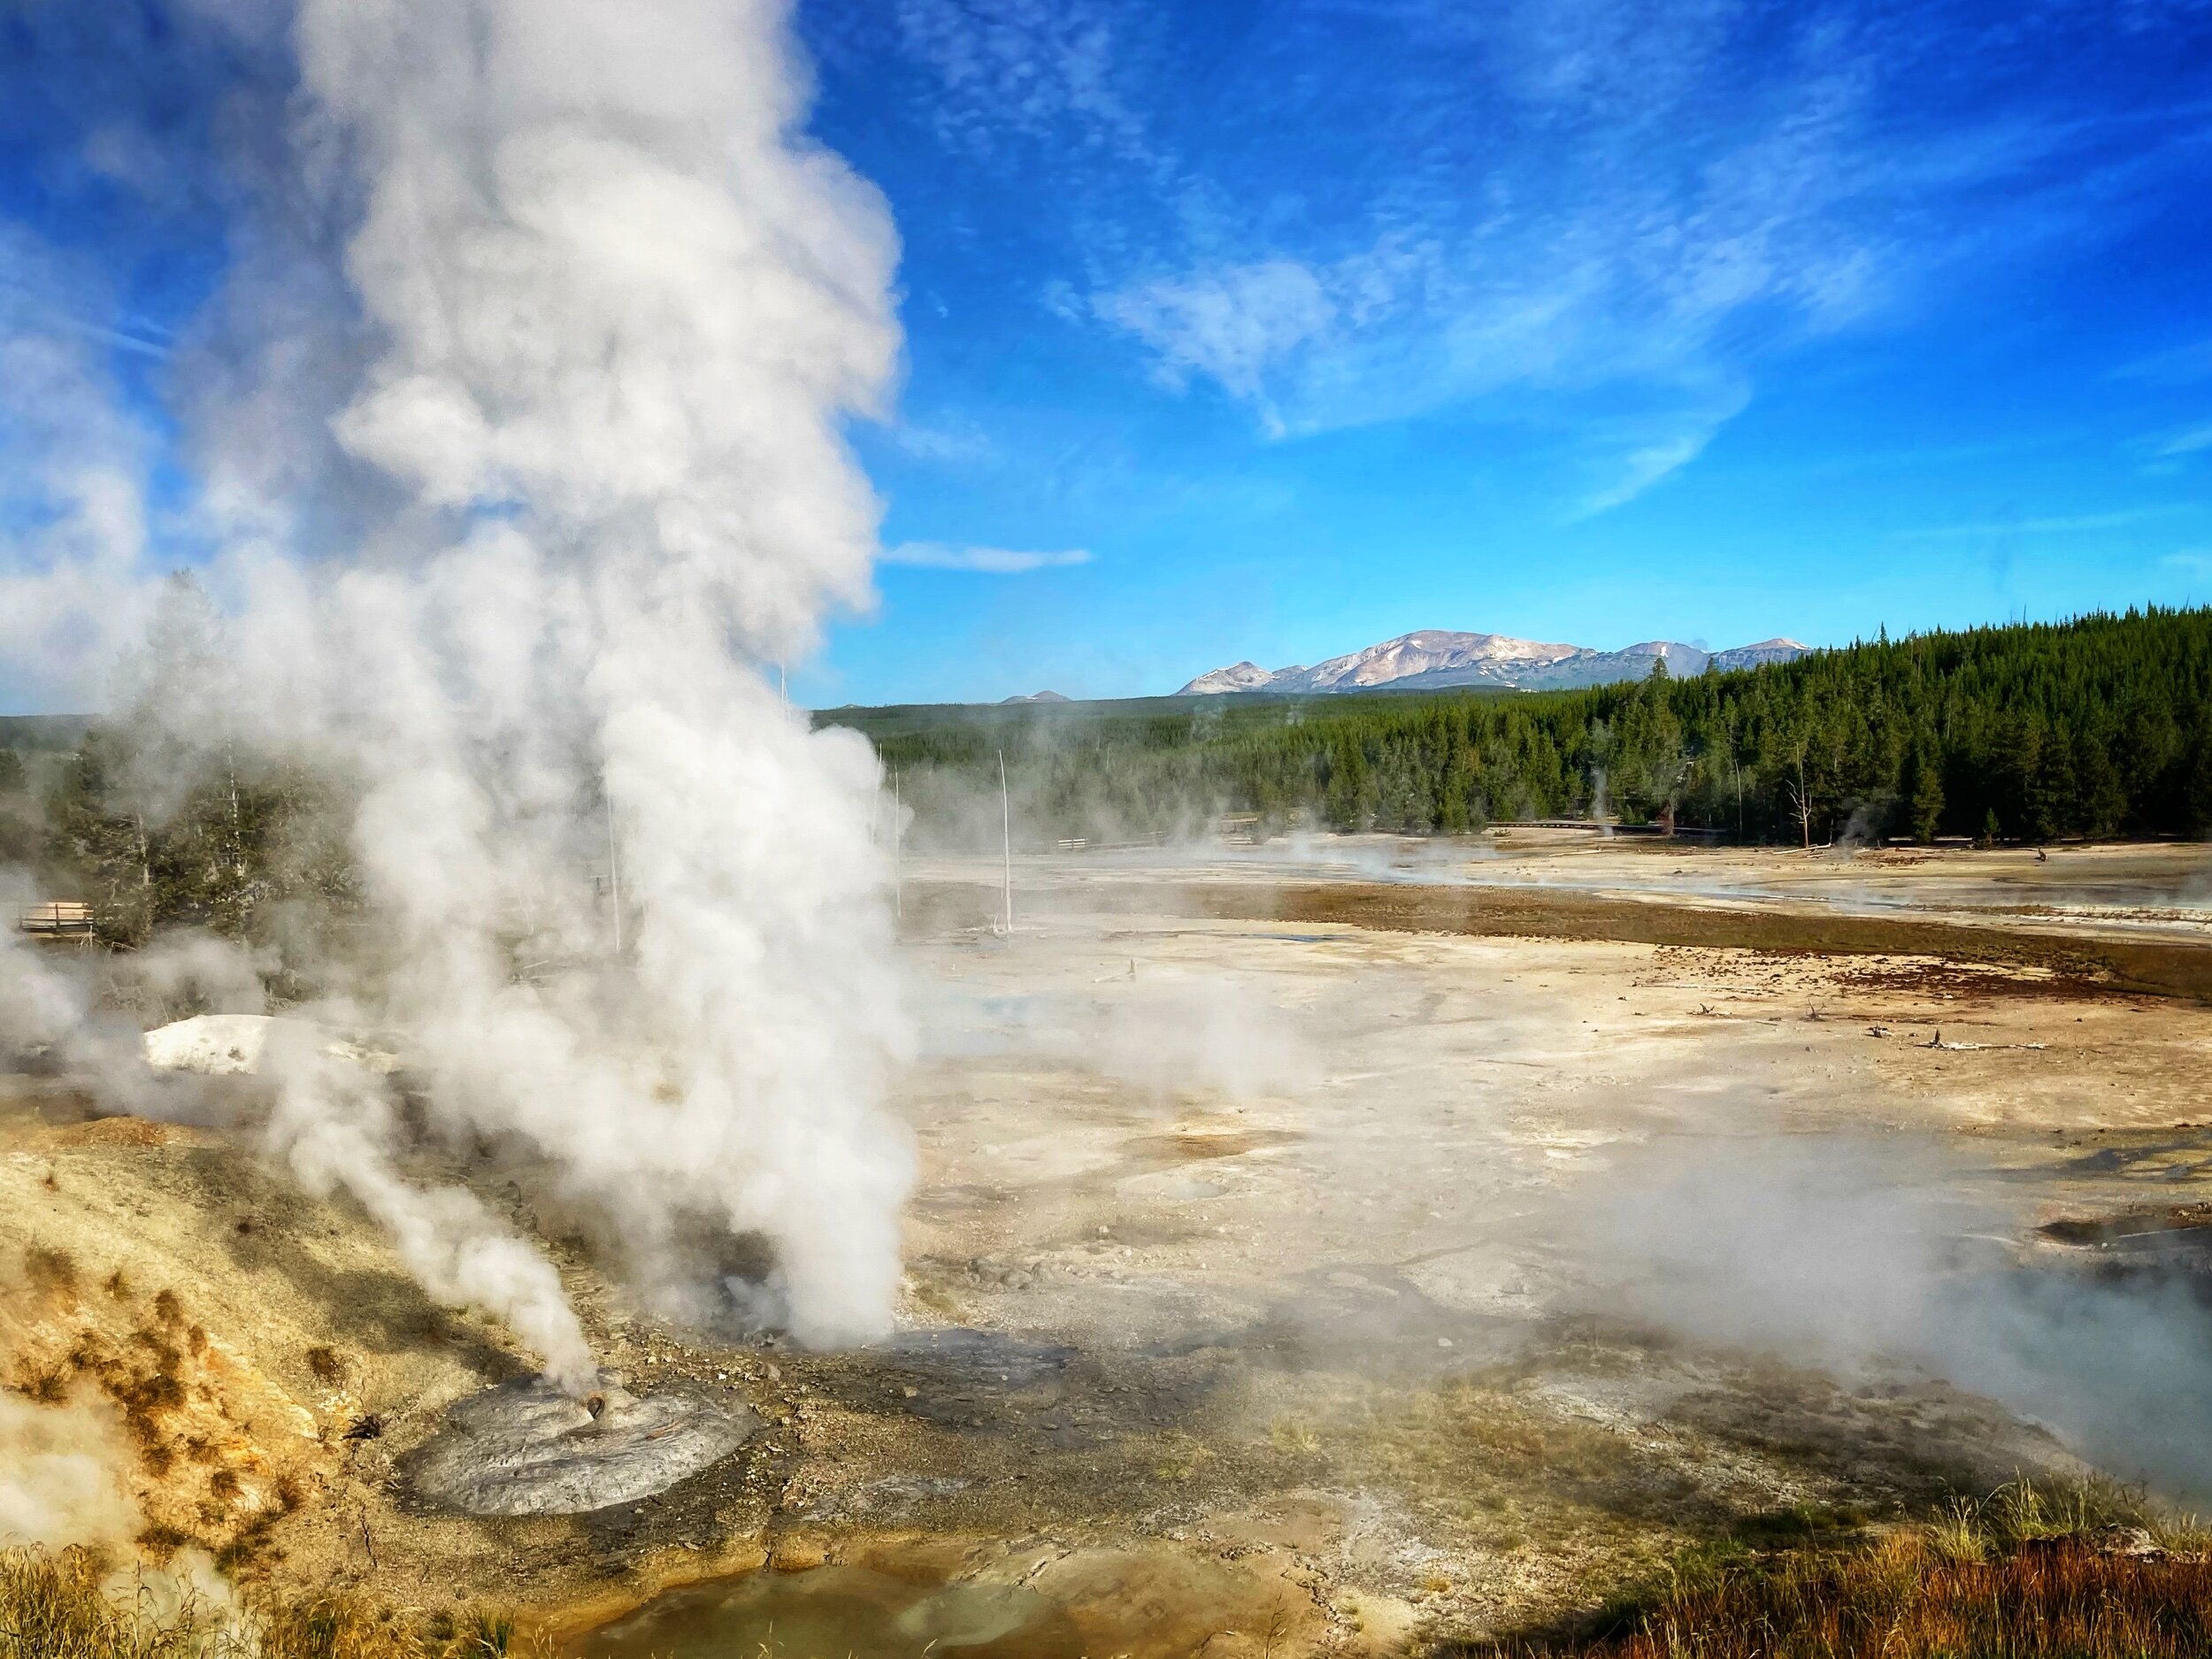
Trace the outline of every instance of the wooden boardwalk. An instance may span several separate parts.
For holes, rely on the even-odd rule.
[[[81,901],[50,900],[20,908],[18,916],[18,930],[29,934],[54,938],[90,938],[95,931],[90,905]]]

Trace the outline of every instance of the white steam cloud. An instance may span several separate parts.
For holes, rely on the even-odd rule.
[[[2183,1263],[2145,1259],[2133,1273],[2014,1245],[2021,1217],[1958,1154],[1903,1136],[1775,1135],[1732,1123],[1719,1135],[1690,1134],[1617,1149],[1605,1171],[1567,1194],[1542,1229],[1587,1276],[1578,1294],[1594,1308],[1653,1322],[1709,1344],[1765,1352],[1862,1379],[1901,1371],[1942,1377],[2045,1427],[2100,1466],[2190,1505],[2212,1500],[2212,1455],[2202,1436],[2204,1379],[2212,1374],[2212,1324]]]
[[[0,1546],[111,1545],[128,1540],[138,1528],[136,1510],[118,1474],[130,1461],[121,1426],[103,1409],[90,1405],[39,1406],[0,1391]]]
[[[811,731],[781,708],[772,666],[809,650],[826,612],[866,603],[878,509],[840,430],[887,396],[900,345],[890,298],[896,242],[878,194],[799,131],[805,88],[778,0],[300,0],[291,24],[301,86],[288,192],[344,223],[343,268],[357,313],[280,309],[264,337],[236,339],[251,296],[286,290],[265,249],[243,257],[220,312],[229,356],[189,394],[222,549],[206,572],[224,616],[204,630],[186,695],[164,700],[182,769],[234,744],[342,779],[374,938],[328,1021],[396,1030],[430,1123],[459,1144],[494,1143],[527,1160],[549,1198],[595,1220],[642,1289],[669,1312],[709,1315],[729,1293],[686,1254],[698,1226],[765,1237],[777,1265],[765,1294],[796,1338],[818,1344],[868,1340],[889,1326],[910,1151],[879,1106],[888,1069],[909,1042],[890,969],[886,872],[870,838],[876,765],[858,736]],[[411,1186],[392,1162],[400,1122],[386,1080],[305,1042],[273,1047],[270,1142],[315,1189],[345,1188],[385,1224],[430,1292],[503,1314],[566,1384],[588,1380],[591,1358],[552,1267],[465,1193]],[[134,523],[102,540],[98,561],[51,549],[16,592],[139,619],[150,612],[146,580],[116,573]],[[341,451],[327,465],[255,470],[226,442],[225,411],[266,432],[280,395],[296,426],[327,423]],[[342,390],[287,364],[342,362],[357,350]],[[303,253],[299,293],[329,286]]]

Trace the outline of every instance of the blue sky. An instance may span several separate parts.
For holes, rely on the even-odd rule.
[[[1417,626],[1482,629],[1610,647],[1658,635],[1730,645],[1784,632],[1809,640],[2212,595],[2212,7],[2150,4],[1435,4],[1435,0],[854,0],[802,12],[823,86],[818,131],[886,189],[903,234],[910,365],[901,426],[862,439],[889,509],[885,541],[1090,556],[1022,574],[887,568],[879,618],[839,634],[815,695],[864,698],[1158,691],[1219,663],[1309,661]]]
[[[907,371],[895,417],[854,437],[887,508],[879,610],[843,623],[793,690],[813,703],[1158,692],[1228,661],[1307,662],[1415,627],[1483,629],[1609,648],[1659,636],[1728,646],[1780,633],[1808,640],[2212,597],[2212,4],[1794,4],[1600,0],[801,0],[797,23],[819,81],[814,131],[884,190],[902,236]],[[144,0],[17,0],[0,23],[0,303],[19,319],[62,307],[157,407],[162,353],[242,251],[216,150],[280,108],[285,69],[273,49],[180,28]],[[189,493],[190,459],[154,447],[158,488]]]

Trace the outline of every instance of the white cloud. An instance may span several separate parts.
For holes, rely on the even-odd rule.
[[[1047,568],[1079,565],[1089,563],[1093,555],[1087,549],[1045,551],[1019,550],[979,546],[962,546],[928,541],[904,542],[886,549],[880,558],[883,564],[917,568],[995,574],[1019,574]]]
[[[1083,144],[1133,157],[1144,149],[1144,121],[1122,96],[1118,9],[1084,0],[991,0],[987,5],[963,0],[898,0],[892,12],[902,44],[940,82],[931,117],[945,141],[978,153],[987,153],[1007,130],[1036,138],[1065,130]]]
[[[1178,385],[1193,371],[1212,378],[1233,396],[1267,407],[1264,377],[1278,362],[1329,328],[1338,311],[1313,271],[1297,261],[1280,258],[1192,273],[1187,278],[1152,280],[1100,296],[1095,302],[1098,315],[1141,338],[1158,354],[1165,375]]]
[[[133,318],[121,319],[132,326],[124,329],[82,315],[64,289],[26,282],[12,273],[0,277],[0,327],[27,334],[69,334],[136,355],[159,358],[169,357],[173,344],[160,329]],[[11,264],[19,261],[19,249],[12,244],[6,250]]]
[[[2185,503],[2165,503],[2100,513],[2027,518],[1999,518],[1906,530],[1897,534],[1905,538],[1939,540],[1975,538],[2007,534],[2076,534],[2111,530],[2197,511]]]
[[[1595,492],[1584,504],[1581,516],[1594,516],[1625,503],[1698,458],[1721,427],[1747,400],[1747,396],[1701,415],[1690,415],[1683,427],[1632,448],[1617,462],[1617,475],[1612,482]]]
[[[1504,150],[1484,187],[1415,173],[1389,176],[1333,250],[1283,249],[1242,263],[1192,242],[1187,267],[1094,288],[1093,313],[1148,346],[1169,385],[1202,375],[1253,408],[1270,433],[1326,431],[1487,401],[1509,419],[1505,395],[1563,396],[1621,387],[1678,404],[1661,438],[1637,442],[1623,477],[1589,505],[1615,504],[1694,459],[1718,426],[1748,402],[1744,340],[1846,327],[1881,304],[1901,268],[1880,227],[1898,180],[1858,155],[1870,93],[1847,61],[1804,64],[1788,95],[1732,99],[1704,57],[1716,21],[1642,42],[1637,55],[1667,58],[1669,73],[1639,73],[1640,99],[1699,106],[1733,101],[1741,114],[1696,155],[1655,154],[1640,120],[1590,119],[1607,38],[1632,22],[1586,16],[1573,43],[1538,38],[1563,55],[1558,75],[1508,81],[1517,95],[1575,108],[1568,138],[1538,150]],[[2010,162],[1986,155],[1915,165],[1978,175]],[[1618,455],[1609,435],[1594,431],[1594,456]],[[1735,388],[1715,416],[1713,385]],[[1202,240],[1234,248],[1234,227]],[[1645,111],[1673,127],[1675,111]]]
[[[1291,219],[1310,242],[1238,207],[1276,208],[1282,182],[1210,180],[1205,232],[1169,238],[1165,273],[1097,285],[1094,312],[1150,346],[1171,380],[1204,373],[1279,426],[1307,432],[1394,419],[1515,389],[1679,387],[1694,410],[1740,351],[1736,319],[1758,312],[1758,333],[1825,331],[1855,321],[1881,302],[1901,264],[1890,243],[1893,199],[1976,180],[2014,164],[2004,146],[1959,155],[1936,144],[1910,165],[1931,176],[1909,184],[1869,134],[1878,92],[1855,44],[1810,30],[1766,81],[1743,83],[1740,50],[1753,22],[1742,0],[1694,0],[1656,10],[1604,0],[1516,0],[1481,11],[1409,3],[1382,7],[1429,70],[1399,76],[1373,134],[1402,164],[1374,168],[1360,201]],[[1441,119],[1463,120],[1471,103],[1496,117],[1478,178],[1455,166],[1418,165]],[[1257,262],[1239,262],[1236,244],[1263,237],[1273,244]],[[1638,458],[1652,477],[1668,469],[1655,449]]]
[[[2130,361],[2111,370],[2114,378],[2143,381],[2161,385],[2184,385],[2212,377],[2212,339],[2190,342]]]
[[[2171,458],[2212,449],[2212,424],[2206,424],[2177,434],[2161,443],[2153,452],[2158,458]]]
[[[1975,115],[1909,115],[1927,77],[2064,19],[1988,20],[1947,9],[1878,23],[1827,7],[1777,12],[1753,0],[1693,0],[1656,7],[1627,0],[1325,0],[1291,12],[1358,22],[1325,74],[1300,76],[1313,42],[1293,26],[1263,32],[1195,73],[1167,12],[1113,0],[893,0],[887,27],[930,84],[919,117],[956,149],[1040,162],[1037,231],[1061,242],[1061,267],[1038,284],[1044,311],[1120,333],[1170,388],[1210,380],[1274,435],[1336,430],[1456,408],[1526,428],[1579,427],[1580,470],[1614,473],[1582,506],[1601,511],[1694,461],[1719,425],[1710,388],[1724,383],[1749,399],[1761,362],[1793,343],[1877,319],[1962,265],[2022,258],[2039,244],[2106,235],[2141,207],[2147,173],[2185,159],[2168,122],[2085,160],[2079,111],[2038,92],[1992,96]],[[1622,408],[1651,412],[1652,432],[1623,438],[1610,425]]]
[[[997,445],[988,434],[972,421],[956,419],[933,424],[904,421],[891,430],[892,440],[904,453],[924,461],[949,465],[988,459],[997,453]]]

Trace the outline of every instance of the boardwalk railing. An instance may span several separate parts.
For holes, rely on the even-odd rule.
[[[91,909],[87,902],[58,899],[19,908],[17,926],[22,933],[50,937],[91,937],[94,928]]]

